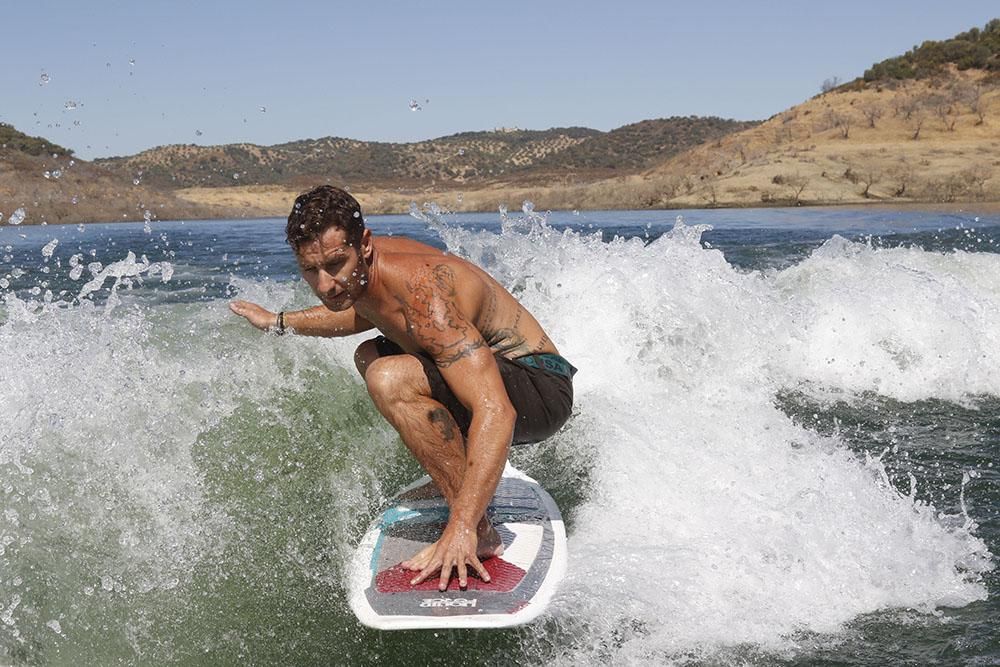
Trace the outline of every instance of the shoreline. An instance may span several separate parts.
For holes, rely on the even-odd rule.
[[[759,202],[742,205],[708,206],[666,206],[631,208],[552,208],[536,207],[540,212],[549,211],[574,212],[657,211],[744,210],[816,209],[863,210],[877,209],[935,213],[960,213],[986,215],[1000,215],[1000,201],[934,202],[898,201],[873,201],[869,203],[847,202],[803,202],[798,205],[790,204],[779,204],[763,205]],[[287,214],[255,212],[253,214],[233,215],[214,215],[183,217],[154,217],[151,222],[206,222],[232,220],[285,219]],[[145,222],[142,217],[131,219],[88,220],[24,222],[19,227],[107,224],[123,224]],[[498,208],[441,209],[445,214],[497,214]],[[408,215],[410,209],[405,210],[366,212],[366,217],[389,215]],[[507,210],[520,211],[520,206],[509,206]],[[430,202],[435,202],[433,198],[425,198]],[[360,200],[368,198],[357,195]],[[12,227],[4,222],[4,227]]]

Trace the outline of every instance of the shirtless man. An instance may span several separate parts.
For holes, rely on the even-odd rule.
[[[502,553],[504,544],[484,513],[499,483],[510,445],[539,441],[555,433],[569,417],[572,406],[572,376],[576,369],[566,361],[532,315],[482,269],[462,259],[406,238],[373,237],[364,224],[359,205],[350,194],[330,186],[321,186],[297,197],[285,231],[303,276],[322,304],[302,311],[274,313],[247,301],[234,301],[229,307],[259,329],[315,336],[345,336],[377,328],[382,335],[360,344],[354,361],[378,410],[392,425],[443,494],[450,508],[449,520],[439,540],[401,564],[416,574],[410,583],[415,585],[439,572],[439,589],[445,591],[455,569],[461,587],[466,587],[468,565],[486,582],[491,578],[480,561]]]

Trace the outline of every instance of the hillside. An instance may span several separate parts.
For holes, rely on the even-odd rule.
[[[415,143],[366,142],[334,137],[310,139],[272,146],[245,144],[218,146],[173,145],[152,149],[131,157],[106,159],[95,161],[122,177],[135,178],[162,188],[223,187],[238,185],[284,185],[296,189],[324,180],[371,188],[414,187],[483,184],[509,178],[525,184],[569,177],[594,179],[621,173],[633,172],[698,144],[753,125],[749,123],[713,118],[689,118],[652,119],[606,132],[576,127],[540,131],[503,129],[487,132],[468,132]]]
[[[750,129],[695,148],[673,158],[639,176],[594,185],[595,189],[629,189],[639,200],[652,207],[729,206],[868,203],[878,201],[909,202],[1000,201],[1000,20],[993,20],[982,30],[973,30],[943,42],[926,42],[903,56],[877,63],[859,78],[787,110]]]
[[[236,214],[237,212],[209,205],[191,203],[170,193],[134,184],[90,163],[73,157],[73,151],[54,144],[42,138],[29,136],[8,125],[0,123],[0,223],[9,224],[17,211],[23,211],[23,224],[40,224],[88,221],[143,220],[147,213],[152,218],[194,218]]]

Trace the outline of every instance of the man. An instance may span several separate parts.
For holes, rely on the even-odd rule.
[[[274,313],[248,301],[233,301],[231,309],[259,329],[318,336],[344,336],[378,328],[381,335],[358,346],[354,361],[378,410],[389,421],[441,491],[450,507],[449,520],[439,540],[402,564],[416,574],[410,583],[415,585],[439,572],[439,588],[445,591],[455,569],[461,587],[466,587],[468,565],[486,582],[491,578],[480,561],[503,552],[502,540],[484,514],[500,480],[510,444],[540,441],[556,432],[566,421],[572,409],[572,376],[576,369],[564,360],[534,317],[485,271],[467,261],[412,240],[372,236],[365,227],[358,202],[345,191],[325,185],[297,197],[285,230],[302,274],[322,304],[306,310]]]

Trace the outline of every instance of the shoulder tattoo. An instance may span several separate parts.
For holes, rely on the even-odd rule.
[[[441,264],[433,267],[427,266],[414,273],[406,284],[407,297],[397,297],[402,308],[408,331],[415,341],[432,356],[439,367],[444,368],[470,355],[476,350],[485,346],[485,342],[477,330],[460,313],[457,302],[456,275],[448,265]]]

